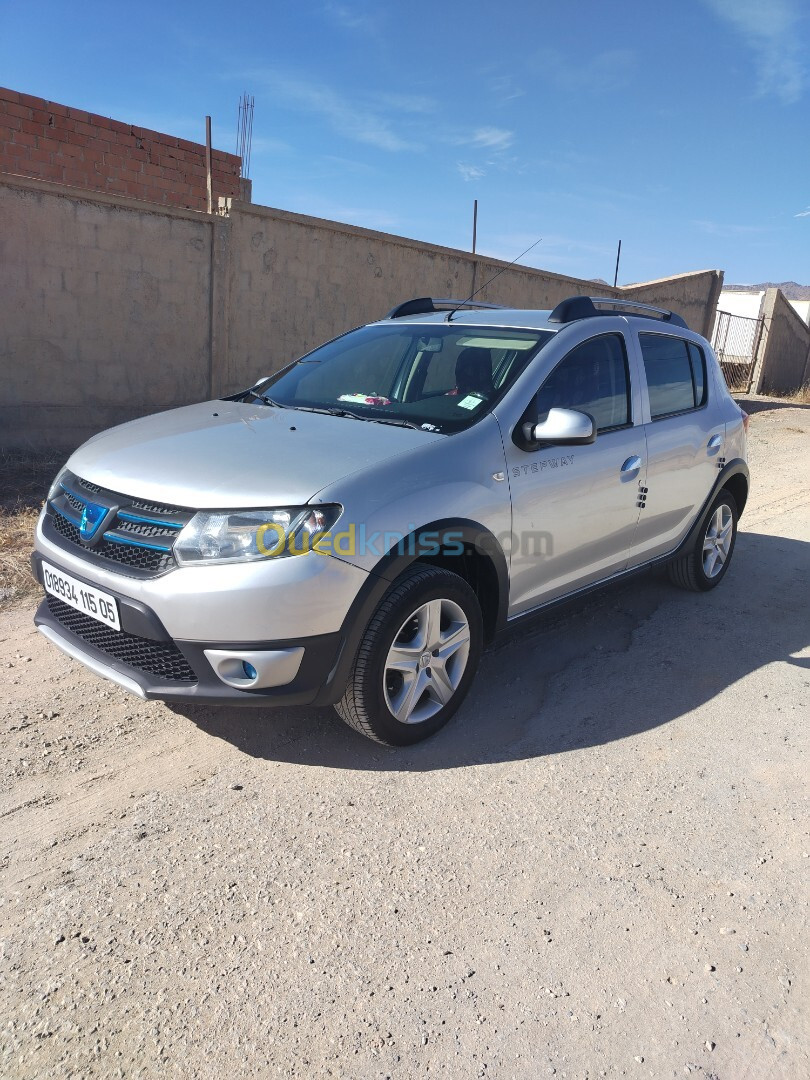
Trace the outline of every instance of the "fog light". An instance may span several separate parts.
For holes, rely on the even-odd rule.
[[[302,645],[293,648],[274,650],[241,650],[236,651],[212,649],[204,650],[205,655],[217,676],[226,684],[238,690],[253,691],[285,685],[293,681],[298,673],[304,653]]]

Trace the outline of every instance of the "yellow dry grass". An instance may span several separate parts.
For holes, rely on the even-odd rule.
[[[38,453],[26,451],[0,451],[0,604],[36,593],[39,587],[31,575],[30,562],[36,519],[50,483],[62,462],[62,456],[50,452]]]
[[[810,380],[801,387],[796,390],[792,393],[786,396],[784,400],[797,404],[810,404]]]
[[[0,508],[0,604],[5,600],[16,599],[35,592],[39,587],[32,576],[30,568],[30,554],[33,547],[34,530],[38,514],[37,510],[26,508],[16,512]]]

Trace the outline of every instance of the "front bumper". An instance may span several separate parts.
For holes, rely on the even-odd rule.
[[[135,602],[142,609],[148,609],[174,640],[235,643],[305,638],[338,632],[352,603],[367,584],[368,572],[328,554],[312,553],[295,557],[268,558],[254,562],[204,566],[182,566],[152,577],[129,576],[125,567],[105,566],[90,561],[81,547],[67,543],[51,530],[43,513],[37,523],[35,551],[52,564],[98,588]]]
[[[184,640],[172,637],[154,611],[143,603],[104,584],[118,602],[121,631],[114,630],[78,612],[54,597],[45,596],[35,615],[35,624],[48,640],[98,674],[142,698],[205,704],[235,704],[264,707],[275,705],[303,705],[315,703],[322,696],[333,701],[332,679],[345,642],[341,631],[311,636],[259,641]],[[279,657],[276,668],[290,679],[281,685],[245,690],[226,684],[213,668],[223,653],[236,654],[242,651],[249,655],[259,653]],[[42,556],[36,551],[31,558],[34,576],[42,583]],[[70,572],[89,585],[97,582],[79,576],[72,565]]]

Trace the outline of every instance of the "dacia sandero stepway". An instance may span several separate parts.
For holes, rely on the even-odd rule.
[[[255,706],[329,704],[357,731],[387,744],[407,745],[433,734],[451,718],[470,689],[482,649],[499,631],[542,608],[649,566],[666,563],[676,584],[701,592],[716,587],[728,570],[748,489],[745,416],[729,394],[711,346],[670,311],[610,299],[574,296],[547,312],[421,298],[400,304],[383,320],[352,330],[228,398],[163,412],[96,435],[73,454],[52,485],[36,529],[33,569],[45,592],[35,623],[52,644],[143,699]]]

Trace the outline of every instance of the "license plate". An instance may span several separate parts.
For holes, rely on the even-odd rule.
[[[120,625],[117,601],[113,596],[80,581],[48,564],[43,561],[42,566],[44,587],[47,592],[75,609],[104,624],[120,632]]]

